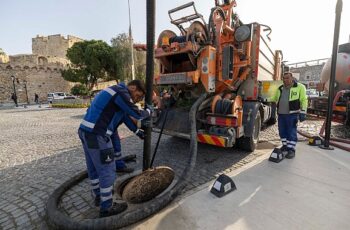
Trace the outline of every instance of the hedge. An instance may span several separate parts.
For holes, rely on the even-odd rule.
[[[86,108],[90,106],[89,104],[52,104],[52,107],[55,108]]]

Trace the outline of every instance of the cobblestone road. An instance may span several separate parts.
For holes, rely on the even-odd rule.
[[[85,161],[77,134],[77,128],[86,109],[53,109],[32,107],[25,109],[0,110],[0,183],[0,229],[48,229],[45,219],[45,204],[50,193],[61,184],[79,172],[85,169]],[[262,154],[269,152],[274,146],[271,142],[278,141],[276,125],[263,130],[260,140],[259,151],[249,154],[236,149],[221,149],[206,145],[199,145],[196,167],[192,177],[185,191],[191,190],[213,179],[222,172],[229,172],[251,161]],[[88,184],[86,180],[66,192],[60,205],[63,212],[76,219],[80,219],[97,215],[97,209],[93,207],[89,192]],[[171,137],[164,137],[161,141],[154,165],[166,165],[172,167],[179,174],[186,166],[189,149],[189,141]],[[120,127],[119,133],[122,137],[123,154],[138,154],[137,162],[130,165],[138,169],[142,168],[142,142],[124,127]],[[154,134],[153,142],[158,137]]]

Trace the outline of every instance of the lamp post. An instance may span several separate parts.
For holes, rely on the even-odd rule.
[[[27,88],[27,81],[25,80],[23,81],[26,95],[27,104],[29,105],[29,102]]]
[[[17,98],[15,84],[15,77],[12,75],[11,77],[13,85],[13,95],[12,99],[14,100],[16,107],[18,107]]]
[[[133,41],[131,25],[131,21],[130,6],[130,1],[128,0],[129,19],[129,37],[131,53],[131,66],[132,80],[135,80],[135,75],[134,58],[133,45]]]

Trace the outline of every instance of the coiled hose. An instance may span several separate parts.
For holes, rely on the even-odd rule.
[[[78,174],[73,177],[54,190],[48,200],[46,209],[48,222],[54,229],[66,229],[64,230],[72,229],[76,230],[83,229],[114,229],[124,227],[137,222],[157,212],[166,206],[182,191],[191,177],[191,174],[195,166],[197,154],[197,141],[196,118],[197,111],[202,102],[206,99],[207,94],[202,94],[190,109],[189,115],[191,131],[190,136],[190,155],[187,166],[172,189],[171,189],[150,201],[143,203],[141,208],[129,212],[125,212],[117,215],[98,219],[86,219],[79,221],[72,218],[66,215],[59,210],[58,206],[60,199],[65,192],[86,178],[87,178],[87,172],[85,171]]]
[[[232,107],[233,105],[231,100],[227,99],[221,99],[223,100],[219,100],[216,102],[215,109],[214,113],[226,115],[228,114],[232,114]]]

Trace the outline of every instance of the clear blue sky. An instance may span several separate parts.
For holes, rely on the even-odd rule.
[[[93,0],[10,0],[0,0],[1,29],[0,34],[0,46],[6,53],[11,55],[25,53],[31,53],[31,38],[38,34],[47,36],[52,34],[73,35],[86,39],[100,39],[110,43],[110,39],[120,33],[128,31],[128,15],[127,0],[105,0],[101,1]],[[285,61],[294,62],[329,57],[332,50],[336,0],[264,0],[238,0],[236,10],[243,22],[249,23],[254,21],[269,25],[273,29],[272,38],[274,48],[283,50]],[[130,0],[133,33],[135,42],[145,43],[146,39],[146,0]],[[170,24],[167,12],[170,9],[190,1],[191,0],[157,0],[156,21],[156,39],[161,30],[168,29],[178,32],[176,28]],[[350,0],[343,0],[343,9],[340,39],[340,43],[348,42],[350,33]],[[207,20],[211,8],[214,4],[214,0],[195,0],[197,9]]]

